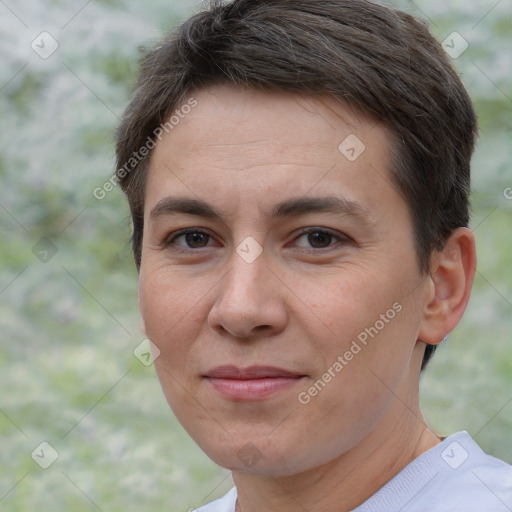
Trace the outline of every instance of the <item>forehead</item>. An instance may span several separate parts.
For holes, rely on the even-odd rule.
[[[387,135],[386,130],[375,120],[327,95],[317,95],[297,94],[272,90],[260,90],[236,87],[231,85],[220,85],[192,93],[196,106],[180,116],[173,115],[174,122],[179,122],[163,138],[180,146],[180,149],[198,153],[217,151],[225,157],[238,152],[232,146],[236,144],[244,144],[254,147],[253,156],[258,156],[258,143],[264,143],[268,147],[272,145],[279,147],[300,144],[305,152],[315,147],[322,147],[329,153],[337,149],[340,136],[356,133],[368,143],[383,142]],[[379,133],[370,134],[377,127]],[[379,141],[368,140],[376,136]]]
[[[327,96],[316,96],[240,88],[223,85],[192,93],[195,107],[181,114],[179,122],[157,144],[151,158],[145,203],[156,204],[163,196],[188,194],[203,199],[226,199],[230,192],[233,197],[226,209],[237,207],[244,198],[250,202],[259,194],[259,200],[265,202],[283,195],[300,196],[311,192],[325,195],[338,190],[349,199],[370,203],[374,202],[376,189],[389,188],[380,199],[398,200],[389,172],[391,137],[383,125]]]

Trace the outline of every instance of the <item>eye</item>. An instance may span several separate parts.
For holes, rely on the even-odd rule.
[[[164,246],[173,245],[187,249],[198,249],[209,246],[212,237],[208,232],[195,228],[186,228],[188,229],[183,229],[171,234],[164,240]]]
[[[312,227],[314,228],[309,228],[301,233],[294,241],[294,245],[306,249],[325,249],[333,246],[336,242],[345,243],[351,240],[346,236],[338,234],[324,228]]]

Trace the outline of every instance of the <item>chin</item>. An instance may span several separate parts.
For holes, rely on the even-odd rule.
[[[213,462],[222,467],[231,471],[241,473],[279,477],[289,476],[306,471],[323,463],[312,453],[308,453],[314,451],[313,447],[309,445],[307,453],[301,453],[298,448],[305,447],[304,443],[291,442],[290,438],[287,440],[271,439],[266,435],[260,436],[248,436],[226,437],[214,445],[210,436],[202,442],[198,438],[196,441],[200,447]]]

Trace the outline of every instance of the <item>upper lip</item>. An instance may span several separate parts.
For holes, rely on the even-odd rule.
[[[277,367],[267,366],[253,366],[245,368],[241,368],[231,365],[217,366],[205,373],[204,377],[231,379],[247,380],[274,377],[300,377],[305,375],[303,374]]]

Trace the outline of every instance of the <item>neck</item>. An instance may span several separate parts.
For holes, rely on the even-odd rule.
[[[394,410],[362,441],[350,450],[323,465],[299,474],[281,477],[275,477],[270,474],[260,475],[232,472],[238,495],[237,512],[299,512],[305,510],[313,512],[349,512],[364,502],[413,460],[440,442],[439,438],[426,426],[418,406],[411,408],[397,405],[401,410]]]

